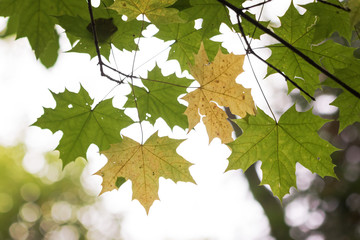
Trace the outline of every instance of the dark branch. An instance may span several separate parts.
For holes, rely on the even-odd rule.
[[[239,9],[225,0],[219,0],[217,1],[221,3],[234,11],[243,18],[248,21],[252,24],[271,36],[277,40],[285,46],[304,60],[317,69],[325,75],[337,83],[356,97],[360,99],[360,93],[345,83],[335,76],[319,65],[306,55],[293,46],[288,42],[283,39],[273,32],[255,20],[243,13],[241,9]]]
[[[138,78],[136,77],[131,75],[125,74],[118,70],[106,64],[102,61],[99,45],[98,37],[97,35],[96,26],[93,14],[91,0],[88,0],[88,9],[90,17],[92,30],[94,41],[96,51],[98,59],[98,64],[99,64],[101,76],[103,76],[107,78],[112,81],[117,82],[115,83],[121,84],[125,81],[123,80],[119,80],[115,79],[108,75],[104,72],[104,67],[106,67],[115,72],[125,77],[132,78]]]
[[[318,0],[318,2],[329,5],[342,10],[349,12],[351,11],[349,8],[341,6],[342,5],[338,5],[322,0]]]

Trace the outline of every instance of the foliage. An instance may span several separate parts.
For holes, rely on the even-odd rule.
[[[328,176],[336,177],[333,171],[334,166],[331,161],[330,154],[337,149],[329,143],[323,140],[318,136],[317,131],[326,121],[308,111],[304,113],[300,113],[295,110],[295,107],[292,107],[283,114],[278,122],[273,119],[260,110],[255,117],[250,116],[236,121],[244,132],[244,134],[228,145],[232,148],[232,154],[229,159],[229,165],[227,170],[236,169],[240,168],[245,170],[251,166],[258,159],[262,159],[262,165],[263,175],[262,184],[269,184],[274,194],[281,198],[288,193],[288,189],[296,184],[295,171],[295,165],[297,161],[304,166],[323,177]],[[273,146],[270,150],[268,146]]]
[[[152,124],[161,117],[169,127],[178,126],[190,132],[201,119],[207,128],[210,141],[218,137],[232,149],[228,169],[246,169],[258,160],[262,161],[262,168],[264,175],[262,184],[269,184],[274,194],[280,198],[289,192],[289,188],[295,185],[295,163],[299,163],[321,176],[335,176],[330,154],[337,149],[318,136],[317,132],[326,121],[308,112],[299,112],[292,106],[278,121],[273,114],[268,117],[253,101],[250,90],[237,83],[236,79],[242,71],[244,56],[226,53],[212,38],[220,33],[220,27],[223,23],[237,35],[261,40],[261,33],[277,35],[281,39],[305,54],[307,58],[301,57],[289,47],[279,43],[267,45],[272,53],[268,61],[258,56],[247,41],[246,53],[255,55],[268,64],[268,75],[280,72],[298,85],[288,81],[289,92],[300,86],[304,97],[310,101],[308,95],[312,96],[325,85],[344,90],[333,104],[339,108],[340,129],[359,121],[360,114],[359,101],[359,77],[360,62],[353,54],[355,49],[351,47],[352,33],[359,25],[359,7],[356,1],[349,1],[350,12],[337,0],[331,0],[325,4],[320,1],[301,6],[308,10],[301,14],[293,3],[280,19],[281,26],[275,28],[268,22],[253,23],[247,19],[260,20],[257,16],[248,12],[236,21],[231,20],[229,7],[237,11],[245,1],[189,0],[169,0],[165,1],[145,0],[104,0],[97,8],[93,7],[93,18],[89,17],[86,1],[58,0],[0,0],[0,16],[9,16],[7,35],[16,34],[18,38],[27,37],[35,54],[45,66],[50,67],[55,63],[58,49],[58,33],[53,29],[56,24],[62,27],[72,45],[72,52],[86,53],[93,57],[103,55],[108,61],[112,46],[122,51],[139,51],[139,42],[143,37],[143,31],[152,23],[158,30],[154,37],[167,41],[173,41],[168,58],[177,60],[182,70],[189,70],[195,80],[180,78],[175,75],[164,76],[158,66],[148,73],[148,77],[141,77],[110,67],[98,58],[102,74],[103,69],[114,71],[124,77],[118,80],[106,76],[117,84],[129,84],[132,90],[123,108],[136,108],[139,119],[133,120],[111,104],[111,98],[94,105],[84,87],[77,94],[67,91],[53,95],[57,105],[55,109],[46,109],[34,125],[53,132],[62,131],[63,135],[58,148],[64,166],[80,156],[85,157],[89,144],[94,143],[109,159],[108,164],[97,173],[104,177],[103,192],[119,187],[124,180],[130,179],[133,183],[134,198],[139,199],[148,212],[153,201],[157,199],[158,177],[164,177],[179,181],[193,181],[188,171],[190,164],[175,153],[178,141],[152,135],[148,141],[137,143],[126,137],[121,137],[120,131],[131,124],[140,124],[146,121]],[[242,119],[235,121],[244,134],[233,142],[231,125],[227,119],[230,114],[223,111],[222,107],[229,107],[230,111]],[[348,46],[340,45],[328,38],[336,32],[348,42]],[[352,94],[332,81],[335,77],[354,90]],[[189,103],[187,108],[177,99],[187,91],[191,91],[183,98]],[[319,73],[327,73],[329,79],[322,83],[319,79]],[[202,19],[201,27],[194,27],[198,18]],[[139,179],[139,166],[143,169],[143,177]],[[196,82],[201,85],[192,92]],[[358,40],[359,34],[352,37]],[[92,23],[97,27],[94,32]],[[256,7],[262,8],[265,3]],[[188,125],[184,113],[188,118]]]

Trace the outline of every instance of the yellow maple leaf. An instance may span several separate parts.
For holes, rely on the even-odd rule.
[[[230,123],[227,119],[226,113],[215,104],[215,102],[219,105],[229,107],[233,114],[243,117],[247,114],[254,115],[256,110],[250,89],[245,88],[241,85],[235,82],[236,77],[243,71],[242,67],[245,55],[224,54],[219,50],[213,62],[209,63],[208,57],[202,44],[198,53],[195,57],[195,64],[190,66],[190,71],[192,75],[200,84],[199,88],[183,97],[189,104],[185,112],[188,118],[189,124],[189,131],[200,121],[200,117],[199,113],[204,116],[203,121],[206,127],[209,137],[210,143],[214,137],[219,137],[223,143],[228,143],[233,141],[232,134],[233,129]]]
[[[115,10],[119,13],[127,16],[129,21],[134,19],[138,16],[142,14],[146,15],[147,18],[154,24],[159,24],[180,23],[185,21],[178,15],[179,11],[174,8],[167,8],[174,4],[177,0],[160,0],[162,1],[156,0],[117,0],[109,7]]]
[[[195,183],[189,172],[189,168],[192,164],[176,153],[176,149],[183,140],[177,140],[166,137],[159,137],[154,133],[143,145],[125,136],[122,142],[115,144],[111,144],[110,149],[101,152],[108,158],[107,164],[95,174],[102,176],[103,180],[102,184],[103,188],[100,194],[117,188],[116,185],[117,178],[124,178],[132,181],[133,199],[137,199],[145,207],[147,214],[150,207],[154,201],[158,199],[159,178],[162,177],[171,179],[176,182],[179,181],[186,181]]]

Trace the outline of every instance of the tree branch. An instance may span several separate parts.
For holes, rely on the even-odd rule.
[[[104,72],[104,67],[106,67],[115,72],[125,77],[132,78],[139,78],[134,76],[122,73],[122,72],[106,64],[102,61],[99,45],[98,37],[97,35],[96,26],[93,14],[91,0],[88,0],[88,9],[90,17],[92,30],[94,41],[96,51],[98,59],[98,62],[100,69],[101,76],[103,76],[107,78],[112,81],[117,82],[115,83],[121,84],[125,81],[123,80],[119,80],[115,79],[108,75]]]
[[[329,5],[342,10],[349,12],[351,11],[349,8],[338,5],[322,0],[318,0],[318,2]]]
[[[277,40],[308,63],[317,69],[325,75],[337,83],[349,92],[356,97],[360,99],[360,93],[345,83],[335,76],[319,65],[314,61],[306,55],[276,34],[255,20],[248,16],[241,10],[225,0],[219,0],[217,1],[221,3],[234,11],[243,18],[248,21],[252,24],[271,36]]]

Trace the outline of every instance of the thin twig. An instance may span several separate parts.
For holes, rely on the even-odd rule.
[[[322,0],[318,0],[318,2],[329,5],[342,10],[349,12],[351,11],[349,8],[341,6],[342,5],[338,5]]]
[[[255,20],[243,13],[241,9],[239,9],[225,0],[219,0],[217,1],[221,3],[234,11],[243,18],[250,22],[250,23],[254,25],[277,40],[296,54],[311,65],[317,69],[325,75],[337,83],[349,92],[356,97],[360,99],[360,93],[345,83],[335,76],[319,65],[309,57],[293,46],[288,42]]]
[[[248,10],[255,7],[264,5],[265,4],[273,0],[265,0],[265,1],[251,6],[243,8],[240,9],[243,10]]]
[[[141,135],[141,146],[144,142],[144,134],[142,124],[142,120],[140,114],[139,107],[135,93],[135,89],[133,81],[134,77],[130,77],[132,93],[135,106],[137,110],[137,114],[139,119],[139,123]],[[138,41],[136,47],[135,53],[134,53],[132,66],[131,75],[133,75],[134,71],[135,62],[141,38],[139,36]],[[140,34],[140,36],[144,26],[144,18],[142,24],[141,27]],[[143,15],[143,19],[144,17]]]
[[[258,19],[256,20],[259,21],[260,21],[261,16],[263,12],[265,4],[266,3],[272,0],[265,1],[267,0],[264,0],[264,2],[262,2],[262,4]],[[254,36],[257,29],[256,25],[255,27],[252,34],[249,44],[250,46],[252,41]]]

